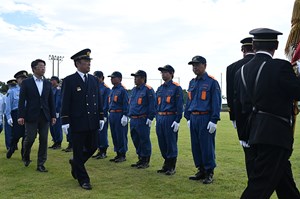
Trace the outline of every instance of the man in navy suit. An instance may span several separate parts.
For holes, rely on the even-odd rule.
[[[31,63],[31,67],[33,72],[33,77],[27,79],[22,82],[20,92],[18,109],[19,113],[18,122],[21,126],[25,124],[26,133],[25,131],[24,149],[23,160],[26,167],[31,163],[30,156],[31,148],[35,140],[37,133],[39,133],[39,144],[37,166],[37,171],[42,172],[46,172],[48,171],[44,166],[45,161],[46,163],[47,157],[48,131],[50,121],[53,126],[56,122],[54,100],[51,87],[51,83],[44,78],[45,68],[46,64],[44,60],[38,59]]]
[[[102,130],[104,123],[103,109],[102,100],[99,88],[99,83],[96,77],[87,73],[90,71],[90,62],[91,60],[90,55],[91,49],[84,49],[71,57],[74,61],[77,71],[73,74],[68,76],[63,80],[62,91],[62,107],[61,111],[62,127],[63,131],[67,132],[69,127],[72,133],[71,135],[73,143],[73,159],[68,160],[71,165],[71,173],[74,179],[77,179],[82,188],[88,190],[92,189],[89,176],[87,172],[84,164],[94,153],[97,149],[98,129]]]

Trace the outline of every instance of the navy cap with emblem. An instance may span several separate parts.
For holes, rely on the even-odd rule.
[[[254,41],[268,42],[277,41],[277,37],[278,35],[282,35],[282,33],[278,31],[267,28],[258,28],[250,31],[249,34],[253,35],[254,36],[253,41],[256,42]]]
[[[59,78],[56,76],[52,76],[50,80],[50,81],[55,80],[59,83]]]
[[[16,79],[10,79],[12,80],[8,80],[7,83],[9,85],[16,85],[17,83]]]
[[[243,39],[239,42],[243,45],[241,46],[252,46],[253,37],[247,37]]]
[[[158,70],[161,71],[167,71],[171,73],[174,73],[175,72],[174,68],[170,65],[166,65],[163,67],[159,67]]]
[[[82,50],[72,56],[71,59],[75,61],[82,59],[91,60],[92,58],[90,56],[91,50],[87,48],[87,49]]]
[[[18,72],[14,75],[14,78],[21,78],[19,77],[27,78],[28,76],[28,72],[24,70],[22,70]]]
[[[193,60],[189,62],[188,65],[196,64],[201,63],[202,64],[206,64],[206,59],[204,57],[200,56],[196,55],[198,56],[195,56],[191,59]]]
[[[102,78],[104,76],[102,71],[96,71],[92,74],[95,74],[93,75],[99,78]]]
[[[147,77],[147,76],[146,72],[142,70],[138,70],[136,73],[132,73],[131,76],[138,76],[143,77]]]
[[[113,78],[115,77],[122,78],[122,74],[118,71],[114,71],[111,75],[107,76]]]

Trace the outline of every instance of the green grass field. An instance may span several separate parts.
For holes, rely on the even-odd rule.
[[[185,119],[182,120],[179,132],[179,140],[178,142],[179,152],[177,168],[177,173],[173,176],[168,176],[156,173],[156,170],[161,168],[163,160],[160,154],[158,146],[157,139],[153,124],[151,132],[152,145],[153,151],[149,168],[142,170],[131,168],[129,165],[137,161],[137,159],[130,135],[128,137],[129,150],[127,154],[127,162],[117,164],[108,161],[108,159],[115,156],[111,140],[108,152],[108,158],[101,160],[90,159],[86,165],[93,186],[93,190],[87,191],[79,187],[78,182],[71,177],[70,168],[68,161],[71,155],[60,150],[48,150],[48,159],[45,165],[49,171],[48,173],[40,173],[36,171],[37,139],[32,150],[31,155],[32,162],[29,167],[24,167],[20,157],[20,150],[16,151],[10,160],[6,159],[6,150],[4,144],[4,134],[0,133],[0,198],[6,199],[15,198],[128,198],[176,198],[185,199],[190,198],[213,199],[230,199],[239,198],[246,185],[246,176],[244,162],[243,151],[239,144],[236,133],[228,117],[228,113],[221,113],[222,120],[218,123],[216,142],[216,156],[217,166],[215,172],[213,184],[207,185],[197,182],[188,180],[188,177],[196,172],[193,162],[190,143],[190,136]],[[293,167],[294,177],[298,185],[300,185],[300,156],[299,123],[298,121],[294,148],[294,152],[291,160]],[[64,148],[68,145],[64,140],[63,146]],[[49,133],[49,146],[51,143],[51,137]],[[277,198],[274,193],[273,198]]]

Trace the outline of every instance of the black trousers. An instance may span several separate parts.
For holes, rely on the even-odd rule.
[[[77,178],[80,185],[84,183],[89,183],[90,179],[88,174],[84,165],[89,158],[94,154],[97,149],[98,131],[99,130],[92,130],[94,131],[78,132],[72,132],[71,136],[73,145],[73,157],[74,171],[77,175]]]
[[[37,165],[39,166],[44,165],[47,159],[48,132],[49,128],[49,123],[46,119],[44,115],[41,110],[40,116],[38,120],[33,122],[25,122],[25,126],[26,132],[25,131],[24,149],[24,153],[23,158],[26,160],[30,160],[30,156],[31,148],[34,142],[38,132],[39,136],[39,141],[38,156]]]
[[[249,177],[251,172],[253,171],[255,158],[255,154],[254,150],[251,149],[253,148],[247,148],[243,147],[245,158],[245,163],[247,174],[248,179]]]
[[[11,115],[13,122],[12,132],[12,136],[10,145],[13,149],[12,148],[13,152],[16,148],[20,138],[22,138],[21,149],[21,155],[22,157],[24,152],[23,147],[24,143],[25,129],[24,125],[19,125],[17,119],[18,121],[18,109],[11,111]]]
[[[279,199],[299,199],[300,195],[293,178],[291,167],[289,160],[291,153],[292,152],[281,147],[270,145],[257,144],[250,147],[254,150],[255,154],[254,166],[248,180],[248,185],[242,194],[241,199],[269,199],[275,190]]]

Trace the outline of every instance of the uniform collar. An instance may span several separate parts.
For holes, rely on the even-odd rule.
[[[173,80],[171,79],[170,81],[166,82],[163,83],[164,86],[170,86],[172,84]]]
[[[271,56],[269,57],[273,57],[269,52],[263,51],[257,51],[256,54],[265,54]]]
[[[83,73],[77,70],[77,72],[81,77],[84,81],[84,76],[85,74],[88,79],[88,73]]]
[[[39,78],[37,78],[34,74],[33,77],[34,81],[39,81],[45,79],[43,77]]]
[[[140,86],[136,86],[137,89],[143,89],[141,88],[145,87],[145,83],[141,84]]]
[[[206,80],[206,79],[208,76],[207,72],[203,72],[205,73],[201,76],[198,76],[194,79],[199,80],[201,79]]]

